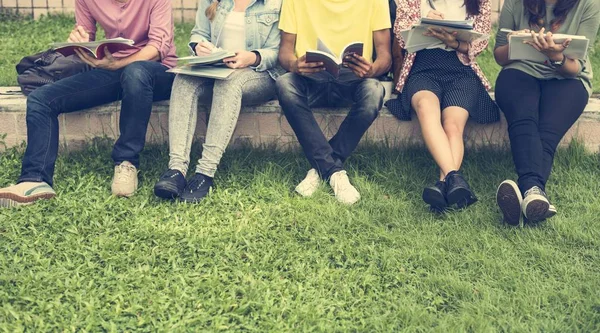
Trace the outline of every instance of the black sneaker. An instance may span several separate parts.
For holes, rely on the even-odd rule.
[[[180,171],[171,169],[165,172],[160,178],[158,182],[154,185],[154,194],[158,197],[165,199],[173,199],[179,196],[184,189],[186,185],[186,180],[184,176]]]
[[[425,202],[430,205],[430,210],[436,212],[443,212],[447,206],[446,197],[446,183],[442,181],[436,181],[435,185],[426,187],[423,191],[422,197]]]
[[[521,207],[523,214],[527,219],[528,222],[534,223],[542,221],[546,219],[549,213],[550,204],[546,194],[539,186],[534,186],[526,191],[524,195],[523,201]]]
[[[187,203],[198,203],[208,195],[213,184],[213,178],[204,175],[197,172],[189,181],[183,192],[180,197],[180,200]]]
[[[446,199],[448,206],[456,205],[460,208],[465,208],[470,205],[475,203],[478,200],[470,188],[468,184],[460,172],[456,171],[452,171],[446,175],[445,179],[446,185]]]
[[[504,180],[499,186],[497,190],[496,197],[497,203],[503,215],[504,222],[514,226],[519,225],[522,213],[521,210],[522,196],[518,186],[513,180]]]

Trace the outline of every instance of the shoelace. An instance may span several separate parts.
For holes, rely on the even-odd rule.
[[[203,177],[201,180],[197,178],[193,178],[188,185],[190,192],[192,192],[200,189],[205,182],[205,180]]]
[[[527,196],[531,194],[534,194],[546,196],[544,192],[539,187],[535,186],[525,192],[525,196]]]
[[[120,164],[117,168],[117,181],[120,182],[128,182],[132,177],[135,172],[135,167],[132,165],[128,165]]]

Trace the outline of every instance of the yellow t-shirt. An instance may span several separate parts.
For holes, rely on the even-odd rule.
[[[283,0],[282,8],[280,16],[279,28],[285,32],[296,35],[295,54],[299,57],[306,54],[306,50],[317,49],[317,39],[321,40],[337,57],[345,46],[352,42],[360,41],[364,43],[363,56],[368,59],[372,59],[373,49],[373,31],[391,28],[388,0]]]

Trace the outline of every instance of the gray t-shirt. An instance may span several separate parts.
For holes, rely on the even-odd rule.
[[[568,14],[564,22],[555,33],[586,36],[590,41],[590,51],[594,46],[597,33],[600,26],[600,0],[580,0],[576,6]],[[530,29],[528,16],[523,4],[522,0],[505,0],[499,20],[499,28],[496,38],[495,48],[508,44],[507,34],[499,30],[504,28],[514,30]],[[515,61],[503,67],[506,69],[511,68],[520,70],[530,75],[540,79],[565,79],[557,70],[547,65],[529,61]],[[592,70],[588,55],[587,59],[580,60],[580,72],[577,77],[584,85],[590,96],[592,92]],[[554,19],[553,10],[553,5],[546,4],[545,30],[550,32],[550,22]]]

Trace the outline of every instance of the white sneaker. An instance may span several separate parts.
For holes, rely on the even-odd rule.
[[[351,205],[358,201],[360,198],[360,194],[356,189],[349,181],[349,179],[345,170],[341,170],[331,175],[329,183],[333,190],[336,198],[338,201],[344,204]]]
[[[23,182],[19,184],[0,189],[0,207],[6,208],[27,205],[31,204],[42,199],[52,199],[56,194],[50,185],[44,182]]]
[[[296,186],[295,191],[304,197],[308,197],[312,196],[319,186],[321,182],[321,179],[316,169],[313,168],[308,171],[306,177]]]
[[[115,166],[114,176],[111,188],[113,195],[121,197],[131,197],[138,188],[138,182],[137,171],[136,167],[129,162],[125,161],[119,165]]]

